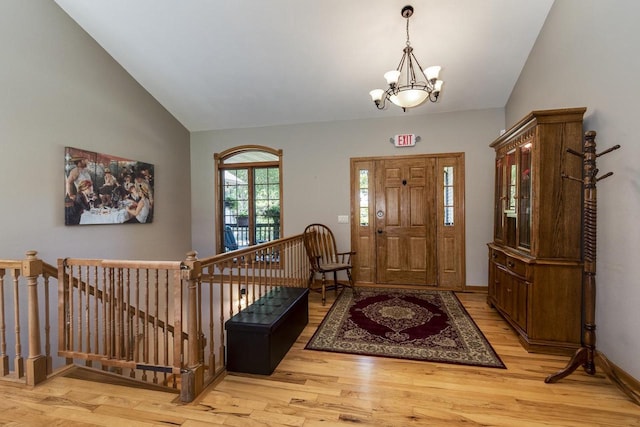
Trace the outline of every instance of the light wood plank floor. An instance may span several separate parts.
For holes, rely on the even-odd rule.
[[[0,425],[84,426],[89,425],[125,426],[200,426],[211,425],[234,426],[445,426],[640,426],[640,407],[632,403],[600,374],[591,377],[580,370],[555,384],[544,384],[544,378],[565,366],[569,357],[529,354],[522,349],[515,335],[493,309],[486,306],[484,294],[459,294],[460,299],[501,357],[508,369],[480,368],[328,353],[303,349],[333,301],[334,294],[330,291],[327,305],[322,307],[319,294],[312,292],[310,296],[310,323],[286,357],[271,376],[229,374],[222,382],[211,387],[191,405],[175,404],[175,394],[126,387],[58,376],[33,389],[0,384]]]

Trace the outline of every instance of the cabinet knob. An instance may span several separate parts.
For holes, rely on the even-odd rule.
[[[497,258],[497,254],[496,253],[492,253],[492,258],[496,259]]]
[[[508,261],[507,264],[510,268],[514,267],[515,265],[512,261]]]

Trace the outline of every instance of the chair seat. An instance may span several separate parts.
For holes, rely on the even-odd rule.
[[[319,264],[319,269],[320,271],[329,272],[348,269],[352,268],[353,267],[349,264],[343,263],[327,263],[323,264]]]

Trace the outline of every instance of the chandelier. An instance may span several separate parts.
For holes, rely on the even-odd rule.
[[[412,6],[408,5],[402,8],[401,14],[406,20],[406,45],[403,50],[403,55],[396,70],[389,71],[383,75],[389,87],[385,90],[379,89],[371,90],[370,95],[378,109],[384,109],[387,99],[404,110],[408,108],[417,107],[426,101],[437,102],[444,81],[438,79],[441,66],[432,66],[423,70],[415,56],[410,43],[409,32],[409,19],[413,14],[414,10]]]

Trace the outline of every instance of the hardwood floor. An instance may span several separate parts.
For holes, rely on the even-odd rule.
[[[183,405],[175,403],[175,394],[58,376],[33,389],[0,384],[0,425],[59,426],[107,425],[112,426],[157,426],[164,425],[197,426],[212,425],[235,426],[315,426],[319,425],[404,426],[539,426],[640,426],[640,407],[631,402],[601,374],[590,376],[579,370],[555,384],[544,384],[544,378],[565,366],[569,357],[529,354],[519,345],[516,335],[485,301],[487,295],[466,293],[458,296],[505,363],[508,369],[484,368],[359,356],[303,350],[334,298],[331,290],[326,306],[320,305],[320,294],[310,293],[310,322],[285,358],[271,376],[228,374],[224,380],[208,389],[193,404]]]

